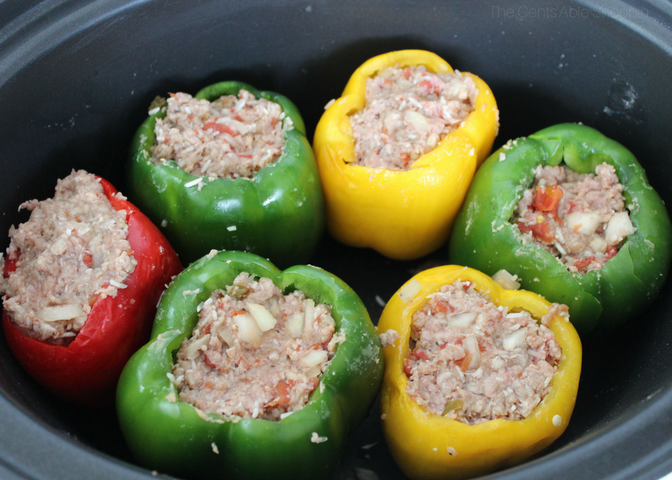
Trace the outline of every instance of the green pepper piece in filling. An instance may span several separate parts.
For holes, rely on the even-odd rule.
[[[122,431],[136,459],[150,469],[193,478],[261,479],[274,478],[310,479],[330,478],[340,458],[346,437],[363,420],[376,396],[382,380],[383,364],[381,346],[366,309],[357,295],[340,279],[317,267],[297,266],[281,271],[264,259],[248,253],[227,251],[205,257],[194,263],[174,279],[160,302],[150,342],[139,350],[126,365],[119,382],[117,392],[117,410]],[[255,419],[225,418],[215,414],[206,414],[189,404],[178,401],[176,388],[167,375],[172,373],[174,358],[184,339],[189,337],[198,320],[197,307],[216,289],[231,285],[235,277],[242,272],[269,278],[284,292],[299,289],[316,302],[330,304],[338,333],[345,336],[305,407],[278,421]]]
[[[185,264],[206,254],[212,249],[246,250],[267,257],[281,265],[286,266],[307,261],[311,256],[324,230],[323,196],[313,152],[305,136],[305,126],[297,109],[289,99],[276,93],[259,91],[246,83],[230,81],[215,84],[201,90],[194,98],[213,101],[223,95],[237,95],[240,89],[246,89],[257,98],[264,98],[280,105],[284,113],[292,120],[294,128],[283,133],[285,144],[279,158],[256,173],[253,178],[218,178],[211,181],[205,177],[200,184],[198,178],[186,172],[170,159],[156,166],[151,159],[150,149],[155,143],[155,125],[157,117],[165,117],[165,108],[153,114],[140,126],[132,142],[129,181],[132,196],[138,205],[156,224],[160,225]]]
[[[629,150],[590,127],[574,124],[560,124],[542,130],[528,137],[511,141],[490,156],[476,174],[454,228],[449,247],[450,262],[466,265],[492,275],[503,268],[521,278],[522,288],[541,294],[550,301],[569,305],[571,320],[580,333],[620,325],[652,302],[663,287],[670,264],[672,236],[672,227],[662,200],[649,184],[643,169]],[[563,160],[568,167],[580,173],[594,173],[596,165],[606,162],[614,166],[616,173],[624,187],[625,206],[631,206],[630,219],[637,232],[626,238],[618,253],[601,268],[583,274],[571,272],[550,253],[532,242],[523,243],[520,230],[510,221],[524,192],[534,181],[534,168],[538,165],[559,165]]]

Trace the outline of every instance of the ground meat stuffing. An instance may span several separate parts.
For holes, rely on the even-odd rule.
[[[274,161],[281,153],[284,143],[283,133],[293,128],[293,123],[284,113],[279,105],[263,98],[257,99],[246,90],[240,90],[239,96],[228,95],[211,102],[207,100],[198,100],[185,93],[172,94],[167,102],[167,113],[164,119],[157,118],[155,127],[156,143],[150,151],[156,165],[164,159],[173,160],[185,171],[195,176],[217,178],[252,178],[260,169]]]
[[[494,419],[520,420],[526,418],[550,391],[550,384],[562,355],[558,342],[547,325],[553,317],[551,312],[538,324],[527,312],[510,312],[504,307],[496,307],[490,298],[476,291],[473,284],[457,280],[451,285],[444,285],[439,292],[432,294],[421,308],[413,314],[410,344],[411,350],[405,366],[408,381],[407,392],[417,403],[436,415],[442,415],[469,424],[475,424]],[[553,307],[552,313],[566,315],[567,308]]]
[[[267,278],[255,279],[247,273],[241,273],[225,291],[217,290],[202,304],[197,325],[191,337],[185,340],[178,353],[173,375],[175,384],[179,390],[179,399],[189,403],[206,412],[250,418],[277,420],[303,407],[312,391],[318,386],[320,374],[324,371],[343,337],[336,334],[330,306],[323,304],[316,305],[299,290],[286,295]]]
[[[7,280],[4,304],[14,323],[26,334],[37,339],[63,344],[71,342],[84,325],[93,304],[98,297],[115,296],[119,288],[125,288],[124,282],[136,265],[127,236],[126,212],[112,207],[96,177],[82,170],[75,172],[58,182],[54,197],[43,201],[31,200],[19,206],[32,212],[29,221],[9,230],[10,243],[6,261],[16,264],[16,269]]]
[[[417,159],[435,148],[446,135],[460,126],[473,110],[479,92],[473,80],[457,71],[453,74],[428,72],[424,66],[402,68],[390,66],[380,70],[376,76],[367,79],[365,108],[350,116],[352,133],[355,140],[355,163],[369,167],[405,170]]]
[[[615,256],[626,237],[636,232],[624,207],[623,186],[619,181],[613,166],[604,163],[596,167],[596,174],[579,174],[565,166],[538,166],[535,170],[535,180],[532,188],[526,190],[517,208],[516,217],[513,221],[525,236],[559,258],[562,263],[566,264],[569,271],[582,273],[601,269],[608,260]]]
[[[392,346],[400,337],[397,331],[392,329],[387,330],[387,331],[380,334],[379,335],[380,340],[383,347]]]

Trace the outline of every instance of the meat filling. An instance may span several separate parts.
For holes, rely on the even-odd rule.
[[[293,123],[284,113],[279,105],[263,98],[257,99],[246,90],[240,90],[239,96],[228,95],[211,102],[207,100],[198,100],[185,93],[173,93],[167,101],[167,113],[165,119],[157,118],[155,128],[156,142],[150,151],[155,164],[159,164],[163,159],[174,160],[183,169],[194,176],[216,178],[252,178],[260,169],[274,161],[281,154],[284,144],[283,134],[293,128]]]
[[[410,344],[411,351],[406,361],[405,371],[408,378],[407,393],[419,404],[434,414],[448,417],[467,424],[475,424],[494,419],[520,420],[526,418],[550,391],[550,384],[563,353],[553,333],[546,325],[559,313],[566,315],[567,307],[555,305],[539,324],[526,312],[510,312],[504,307],[496,307],[490,298],[476,291],[473,284],[457,280],[451,285],[444,285],[439,292],[432,294],[421,308],[413,314]]]
[[[538,166],[535,170],[535,180],[531,189],[526,190],[517,208],[516,217],[513,221],[526,238],[534,242],[554,255],[571,271],[582,273],[601,269],[608,260],[615,256],[627,236],[636,233],[624,205],[623,188],[612,165],[604,163],[596,167],[596,174],[579,174],[565,166]]]
[[[12,321],[26,334],[37,339],[63,344],[71,342],[84,325],[93,304],[99,297],[116,296],[118,289],[126,287],[123,283],[135,268],[136,263],[127,236],[126,211],[114,209],[104,194],[102,187],[94,175],[80,170],[58,182],[53,199],[28,201],[19,206],[31,211],[30,219],[17,228],[11,227],[9,233],[10,241],[6,261],[16,265],[16,269],[5,283],[4,307],[10,314]]]
[[[343,338],[335,333],[335,324],[329,305],[316,303],[298,290],[286,295],[268,278],[255,279],[247,273],[241,273],[226,290],[216,290],[200,307],[199,319],[191,337],[185,340],[179,351],[173,373],[180,400],[189,403],[206,412],[250,418],[277,420],[303,407]]]
[[[472,78],[457,72],[453,74],[428,72],[424,66],[402,68],[387,67],[380,70],[376,76],[367,79],[366,92],[366,103],[364,108],[350,116],[352,134],[355,140],[355,163],[364,166],[397,170],[406,170],[417,159],[435,148],[447,134],[459,127],[474,109],[478,90]]]

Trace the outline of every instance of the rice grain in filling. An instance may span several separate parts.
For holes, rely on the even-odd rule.
[[[566,306],[554,305],[539,325],[527,312],[510,312],[504,307],[498,307],[486,296],[475,290],[474,285],[457,280],[452,285],[444,285],[439,292],[432,294],[413,316],[410,343],[410,352],[404,369],[408,377],[407,392],[414,401],[436,415],[442,415],[471,425],[494,419],[520,420],[526,418],[550,391],[552,378],[563,355],[553,332],[546,326],[556,314],[566,315]]]
[[[3,299],[4,307],[10,314],[12,321],[26,334],[34,338],[60,344],[69,343],[83,327],[96,299],[116,295],[119,288],[125,288],[123,283],[135,268],[136,263],[128,239],[128,229],[125,210],[115,210],[107,199],[99,182],[94,175],[80,170],[57,182],[54,198],[41,201],[31,200],[19,206],[31,211],[30,219],[17,228],[11,227],[9,233],[11,242],[7,252],[7,261],[16,261],[16,269],[4,283],[5,293]]]
[[[604,163],[597,166],[595,174],[579,174],[565,166],[537,166],[533,186],[525,191],[516,211],[516,216],[513,220],[526,239],[534,242],[557,257],[570,271],[582,273],[601,269],[618,251],[627,236],[636,233],[625,207],[622,186],[612,165]]]
[[[305,405],[311,392],[318,386],[319,379],[343,338],[335,333],[335,323],[331,315],[331,308],[325,304],[316,305],[299,290],[286,295],[268,278],[255,279],[247,273],[241,273],[226,290],[216,290],[201,306],[198,322],[190,338],[185,340],[178,353],[173,372],[174,382],[179,391],[179,400],[189,403],[206,412],[250,418],[277,420],[284,414],[298,410]]]
[[[167,101],[167,113],[165,119],[157,118],[155,127],[156,143],[151,149],[152,161],[159,165],[163,159],[173,160],[186,172],[199,177],[224,178],[252,178],[260,169],[274,161],[281,154],[284,144],[283,133],[294,128],[291,119],[286,117],[279,104],[261,98],[257,99],[247,90],[240,90],[238,96],[226,95],[214,101],[198,100],[185,93],[173,93]]]
[[[453,74],[428,72],[424,66],[402,67],[385,67],[366,81],[366,103],[364,108],[350,116],[351,128],[355,143],[355,164],[376,168],[384,168],[396,170],[406,170],[416,159],[435,148],[445,136],[458,127],[474,109],[478,90],[473,79],[457,71]]]

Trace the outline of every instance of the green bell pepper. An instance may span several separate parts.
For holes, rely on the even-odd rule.
[[[519,276],[523,288],[543,295],[550,301],[568,305],[572,321],[579,332],[584,334],[592,330],[618,326],[650,304],[657,296],[664,285],[670,264],[672,229],[668,215],[662,200],[649,184],[643,169],[629,150],[590,127],[574,124],[560,124],[508,143],[489,157],[476,174],[455,225],[449,248],[449,261],[473,267],[491,275],[502,269]],[[603,268],[582,274],[569,272],[553,255],[532,242],[523,243],[520,231],[511,221],[515,209],[525,190],[532,185],[534,178],[533,169],[538,165],[558,165],[562,162],[578,173],[594,173],[596,165],[606,162],[614,166],[621,183],[626,205],[631,206],[630,219],[637,232],[628,236],[617,254],[606,263]]]
[[[378,393],[383,373],[382,348],[366,309],[354,291],[334,275],[315,267],[297,266],[281,271],[265,259],[249,253],[228,251],[208,255],[194,263],[174,279],[160,302],[150,342],[133,355],[122,373],[117,390],[117,410],[122,431],[133,454],[140,463],[151,469],[192,478],[262,479],[273,478],[310,479],[329,478],[338,463],[347,436],[364,418]],[[279,422],[207,414],[186,403],[178,401],[176,388],[167,375],[172,372],[174,356],[185,338],[189,337],[198,320],[197,306],[209,297],[215,289],[231,285],[234,278],[242,272],[269,278],[284,292],[299,289],[316,302],[330,304],[338,333],[346,335],[305,406]],[[322,443],[311,443],[313,432],[328,439]],[[199,289],[199,294],[185,293]]]
[[[197,177],[186,172],[171,160],[156,165],[150,159],[150,149],[155,143],[155,125],[157,117],[166,117],[165,107],[154,113],[140,126],[132,142],[130,168],[128,174],[131,195],[139,206],[156,224],[160,225],[185,264],[207,254],[212,248],[250,251],[268,258],[283,266],[305,262],[310,258],[324,230],[324,210],[322,192],[313,152],[305,136],[305,126],[296,106],[287,98],[276,93],[259,91],[243,82],[228,81],[211,85],[198,92],[194,98],[213,101],[223,95],[236,95],[242,89],[280,105],[283,111],[293,122],[294,128],[284,133],[285,144],[279,158],[256,173],[253,178],[218,178],[211,181],[204,177],[200,185]]]

